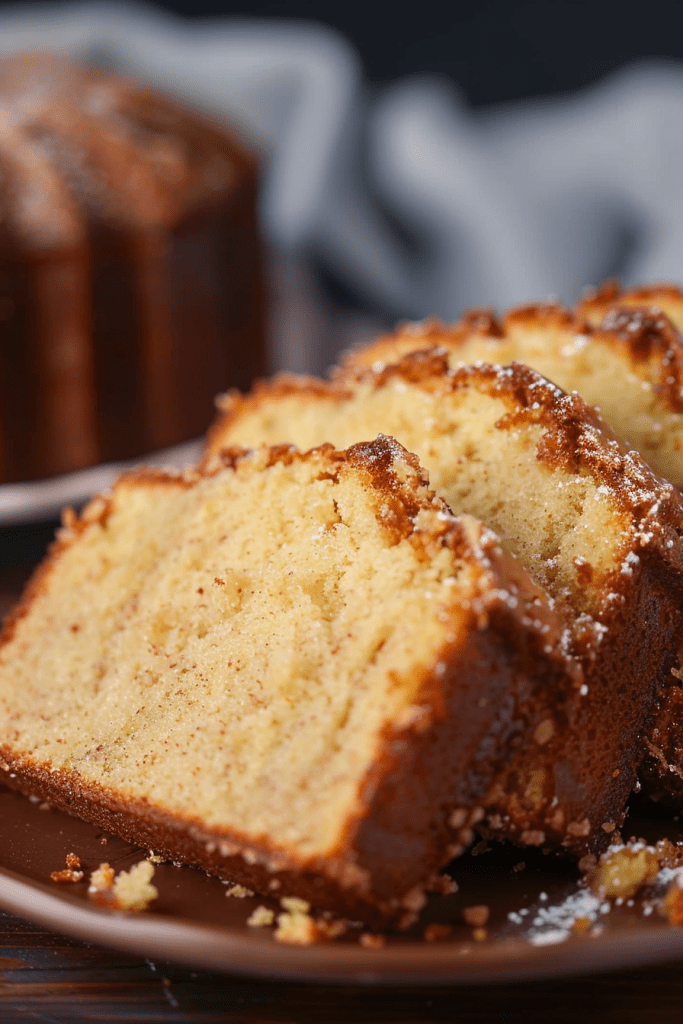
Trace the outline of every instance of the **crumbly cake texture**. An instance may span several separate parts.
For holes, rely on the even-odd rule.
[[[248,397],[228,396],[210,438],[206,464],[211,465],[223,443],[259,444],[287,440],[305,449],[326,438],[341,446],[383,429],[417,454],[429,473],[431,484],[453,509],[475,515],[493,528],[555,602],[566,624],[565,645],[584,675],[567,698],[557,697],[564,722],[530,718],[518,751],[486,799],[487,819],[477,826],[486,833],[540,846],[562,845],[580,854],[600,847],[621,820],[642,751],[642,731],[659,687],[672,678],[681,626],[683,502],[673,486],[657,478],[636,452],[626,450],[591,408],[576,393],[570,396],[524,365],[449,368],[447,353],[432,349],[331,384],[286,376],[259,385]]]
[[[529,713],[555,722],[555,697],[572,686],[571,664],[562,650],[562,623],[550,602],[489,530],[469,516],[456,518],[428,487],[418,461],[391,439],[382,437],[339,452],[327,445],[303,455],[286,446],[249,453],[233,448],[214,471],[172,475],[143,471],[121,477],[109,497],[94,500],[79,519],[71,518],[4,631],[0,648],[0,756],[4,781],[172,860],[183,860],[257,891],[278,890],[371,924],[419,910],[432,873],[447,862]]]
[[[656,472],[680,487],[683,483],[683,340],[678,332],[683,322],[683,294],[673,286],[657,286],[622,292],[614,285],[608,285],[585,297],[574,312],[554,302],[517,306],[498,318],[491,310],[470,310],[459,322],[448,326],[435,319],[406,325],[366,346],[347,353],[336,373],[337,380],[351,379],[368,368],[382,369],[410,352],[438,347],[447,352],[450,366],[484,363],[507,364],[515,360],[529,365],[568,392],[577,391],[589,405],[596,407],[621,441],[637,449]]]
[[[229,128],[142,84],[104,70],[83,66],[49,53],[34,51],[0,59],[0,317],[3,331],[0,358],[0,480],[20,480],[71,472],[96,463],[131,458],[199,436],[209,423],[215,391],[229,381],[242,388],[265,369],[261,264],[256,218],[257,160]]]

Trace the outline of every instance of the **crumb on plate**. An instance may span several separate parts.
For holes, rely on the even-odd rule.
[[[74,853],[70,853],[66,855],[66,868],[58,871],[51,872],[50,877],[53,882],[60,883],[69,883],[81,881],[84,876],[84,872],[81,868],[81,862],[79,856]]]
[[[153,900],[158,897],[158,890],[150,883],[155,871],[154,865],[147,860],[143,860],[132,866],[129,871],[122,871],[117,875],[112,867],[107,862],[103,863],[91,874],[88,892],[91,899],[101,905],[116,909],[137,912],[145,910]]]
[[[263,905],[259,905],[253,910],[246,923],[250,928],[258,928],[267,927],[273,924],[275,915],[273,910]]]

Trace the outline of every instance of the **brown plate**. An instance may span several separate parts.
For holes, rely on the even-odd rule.
[[[142,955],[243,974],[306,980],[381,984],[454,983],[555,976],[671,961],[683,956],[683,929],[672,928],[656,911],[654,889],[618,906],[598,901],[581,885],[575,867],[537,853],[500,847],[455,861],[451,869],[460,886],[456,895],[434,896],[411,931],[388,938],[382,948],[368,948],[359,941],[363,929],[352,927],[344,937],[307,947],[281,944],[273,940],[272,929],[247,927],[246,918],[260,904],[278,911],[277,901],[257,897],[226,897],[226,885],[198,870],[166,864],[156,866],[154,881],[160,896],[144,913],[130,914],[101,909],[87,897],[87,874],[105,860],[118,870],[128,868],[145,854],[81,821],[0,787],[2,838],[0,845],[0,907],[70,936]],[[678,824],[653,810],[641,808],[638,817],[631,817],[629,832],[652,841],[665,835],[674,840],[682,838]],[[54,883],[49,874],[64,867],[67,853],[78,853],[86,872],[86,879],[77,883]],[[491,913],[483,935],[464,922],[463,908],[485,905]],[[449,936],[428,942],[423,935],[428,924],[451,925]],[[570,927],[577,915],[592,924],[579,934]]]

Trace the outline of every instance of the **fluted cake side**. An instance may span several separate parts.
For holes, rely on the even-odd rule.
[[[261,269],[256,217],[257,171],[255,158],[230,130],[141,84],[106,71],[83,67],[47,53],[28,53],[0,60],[0,476],[0,480],[21,480],[69,472],[95,463],[139,456],[202,434],[210,420],[214,393],[228,382],[242,388],[265,368]]]

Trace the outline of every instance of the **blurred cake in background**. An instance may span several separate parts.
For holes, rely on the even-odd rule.
[[[257,168],[255,158],[228,129],[141,84],[104,71],[80,66],[47,53],[17,55],[0,61],[0,481],[20,481],[71,472],[96,463],[133,458],[201,435],[212,417],[214,395],[228,385],[244,387],[265,368],[262,284],[256,217]]]

